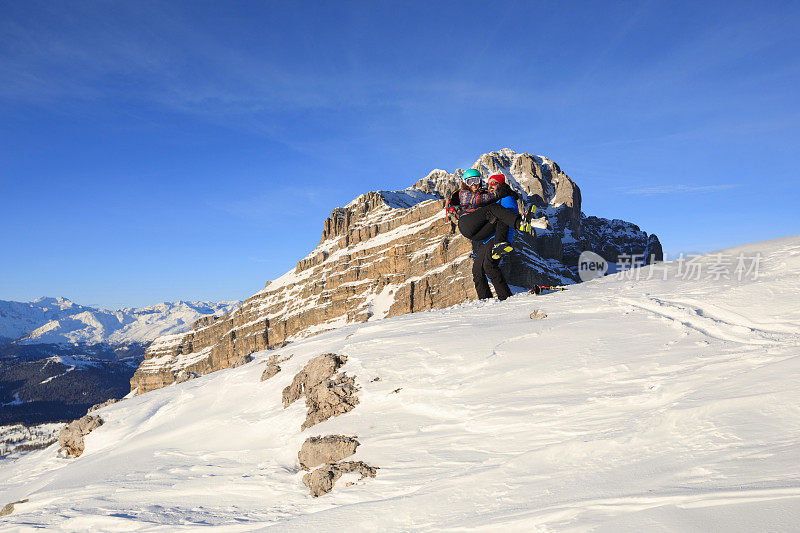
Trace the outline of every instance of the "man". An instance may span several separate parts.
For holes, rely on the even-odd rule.
[[[475,285],[477,295],[479,299],[488,299],[492,297],[492,292],[486,277],[492,281],[499,300],[503,301],[512,295],[511,291],[499,267],[499,259],[513,250],[514,228],[520,225],[516,217],[524,218],[528,217],[520,217],[517,205],[517,195],[513,192],[504,196],[496,204],[516,216],[512,218],[507,216],[499,217],[492,221],[490,216],[487,221],[489,227],[485,226],[476,233],[473,240],[475,253],[475,257],[473,265],[473,281]],[[506,183],[504,174],[490,176],[487,185],[488,192],[495,195],[502,186],[510,188]],[[530,220],[525,222],[530,228]],[[510,227],[508,221],[513,222]],[[503,211],[494,210],[499,213]]]

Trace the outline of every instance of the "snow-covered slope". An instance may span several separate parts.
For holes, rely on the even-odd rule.
[[[282,364],[282,371],[264,383],[259,380],[270,352],[257,352],[255,362],[121,401],[98,412],[106,422],[86,437],[86,451],[77,459],[58,458],[55,447],[31,453],[0,468],[0,505],[28,498],[3,520],[2,527],[170,531],[217,525],[232,531],[250,531],[266,525],[296,531],[345,529],[363,531],[454,530],[557,531],[793,531],[800,522],[800,314],[800,236],[739,247],[695,260],[690,276],[684,263],[657,264],[638,270],[639,280],[624,272],[549,295],[520,294],[504,302],[486,301],[347,326],[290,345],[278,353],[293,357]],[[306,413],[301,401],[282,409],[281,391],[310,359],[328,351],[349,357],[342,370],[357,378],[359,403],[353,411],[300,431]],[[361,444],[353,458],[380,468],[375,479],[339,481],[331,494],[312,499],[301,482],[297,451],[308,436],[332,434],[356,435]],[[750,270],[737,280],[737,257],[756,257],[761,254],[757,281]],[[528,318],[537,307],[549,315],[542,321]],[[719,267],[723,259],[731,261],[727,280]]]
[[[0,336],[10,340],[19,340],[21,344],[100,343],[148,342],[159,336],[185,331],[195,321],[203,316],[228,312],[236,306],[239,302],[165,302],[142,308],[128,308],[112,311],[78,305],[67,299],[60,298],[41,298],[31,302],[0,301]]]
[[[57,441],[58,434],[64,424],[51,423],[32,426],[28,426],[20,424],[0,426],[0,460],[7,459],[14,459],[29,451],[45,448]]]

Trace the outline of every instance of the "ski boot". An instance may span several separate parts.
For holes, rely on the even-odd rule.
[[[496,244],[492,247],[491,258],[495,260],[499,260],[501,258],[514,250],[513,246],[507,242],[502,242]]]

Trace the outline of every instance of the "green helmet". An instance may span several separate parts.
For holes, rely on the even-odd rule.
[[[464,172],[462,179],[466,180],[466,179],[474,177],[481,177],[481,173],[476,169],[469,169]]]

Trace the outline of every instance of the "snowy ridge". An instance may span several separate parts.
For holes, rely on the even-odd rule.
[[[657,530],[792,531],[800,519],[800,393],[798,389],[800,330],[800,236],[726,250],[726,254],[762,255],[758,279],[682,279],[674,262],[640,268],[638,280],[629,273],[610,276],[549,295],[520,294],[504,302],[486,301],[341,327],[295,343],[278,353],[289,356],[276,376],[261,383],[262,363],[276,351],[256,352],[254,362],[133,397],[97,411],[105,423],[86,437],[86,450],[78,460],[57,458],[55,447],[30,453],[0,468],[0,504],[27,499],[2,524],[7,527],[161,531],[192,530],[211,525],[241,532],[274,525],[284,532],[346,527],[354,531],[397,531],[475,529],[517,531],[648,531]],[[280,393],[310,359],[328,351],[348,356],[343,370],[357,379],[359,404],[353,411],[300,431],[306,408],[299,401],[283,409]],[[312,499],[301,482],[297,453],[307,436],[355,435],[361,444],[352,459],[380,467],[375,479],[339,481],[331,494]],[[534,308],[546,311],[546,320],[530,320]],[[716,253],[699,260],[714,265]]]
[[[412,187],[406,189],[397,191],[386,191],[384,190],[376,191],[383,199],[385,204],[392,209],[407,209],[423,201],[439,198],[436,195],[428,194]],[[364,201],[368,194],[362,194],[357,197],[346,205],[344,209],[351,208]]]
[[[185,331],[195,321],[203,316],[228,312],[240,302],[165,302],[141,308],[125,308],[114,311],[78,305],[64,298],[41,298],[32,302],[0,301],[0,336],[15,340],[22,344],[79,344],[148,342],[162,335]]]
[[[401,191],[378,191],[384,199],[385,202],[390,208],[399,209],[397,208],[406,209],[424,201],[438,199],[437,195],[428,194],[413,188],[409,188]]]

